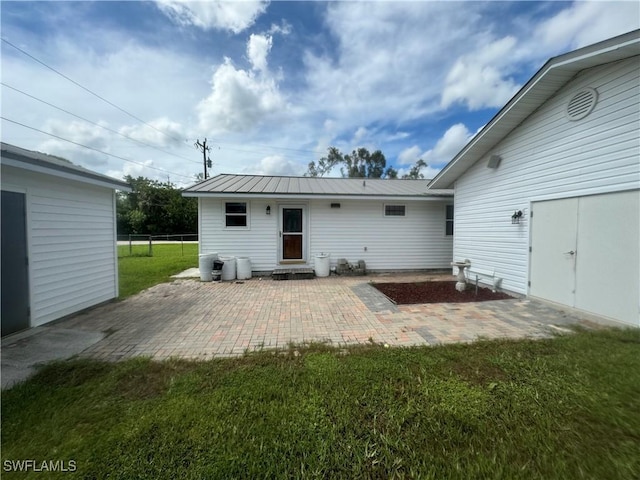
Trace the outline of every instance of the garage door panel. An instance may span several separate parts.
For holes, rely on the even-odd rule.
[[[580,198],[578,221],[579,240],[578,246],[575,307],[632,324],[638,325],[638,297],[640,289],[640,218],[640,192],[634,191]]]

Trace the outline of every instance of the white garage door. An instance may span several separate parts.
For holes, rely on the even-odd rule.
[[[610,318],[631,325],[640,326],[639,308],[640,298],[640,192],[633,191],[533,203],[532,208],[530,295]]]

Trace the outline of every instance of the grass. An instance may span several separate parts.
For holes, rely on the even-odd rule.
[[[129,245],[118,246],[119,262],[119,276],[120,298],[123,299],[159,283],[170,281],[170,276],[191,267],[198,267],[198,244],[154,244],[153,249],[153,256],[148,256],[148,245],[134,245],[133,255],[129,255]]]
[[[640,330],[605,329],[538,341],[483,341],[472,344],[399,349],[370,346],[336,349],[318,344],[277,353],[261,352],[234,359],[216,359],[205,362],[132,360],[120,363],[79,360],[51,364],[26,382],[2,393],[2,460],[29,459],[75,461],[77,472],[50,474],[46,478],[222,478],[260,478],[591,479],[636,479],[640,477]],[[6,478],[28,478],[23,474],[3,473]]]

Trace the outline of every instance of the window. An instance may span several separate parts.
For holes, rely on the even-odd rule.
[[[446,208],[446,221],[445,228],[446,236],[452,236],[454,233],[454,206],[452,205],[447,205]]]
[[[226,227],[248,227],[247,214],[247,202],[225,202],[225,223]]]
[[[385,207],[384,214],[386,216],[406,216],[406,206],[404,205],[390,205],[388,204],[383,207]]]

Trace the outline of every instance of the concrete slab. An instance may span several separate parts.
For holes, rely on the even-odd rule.
[[[172,275],[171,278],[200,278],[200,275],[199,268],[195,267],[194,268],[190,268],[186,270],[175,275]]]
[[[51,326],[41,326],[3,338],[1,346],[1,388],[4,389],[25,380],[36,371],[37,366],[55,360],[67,359],[76,355],[103,339],[106,335],[102,332],[89,331]]]

